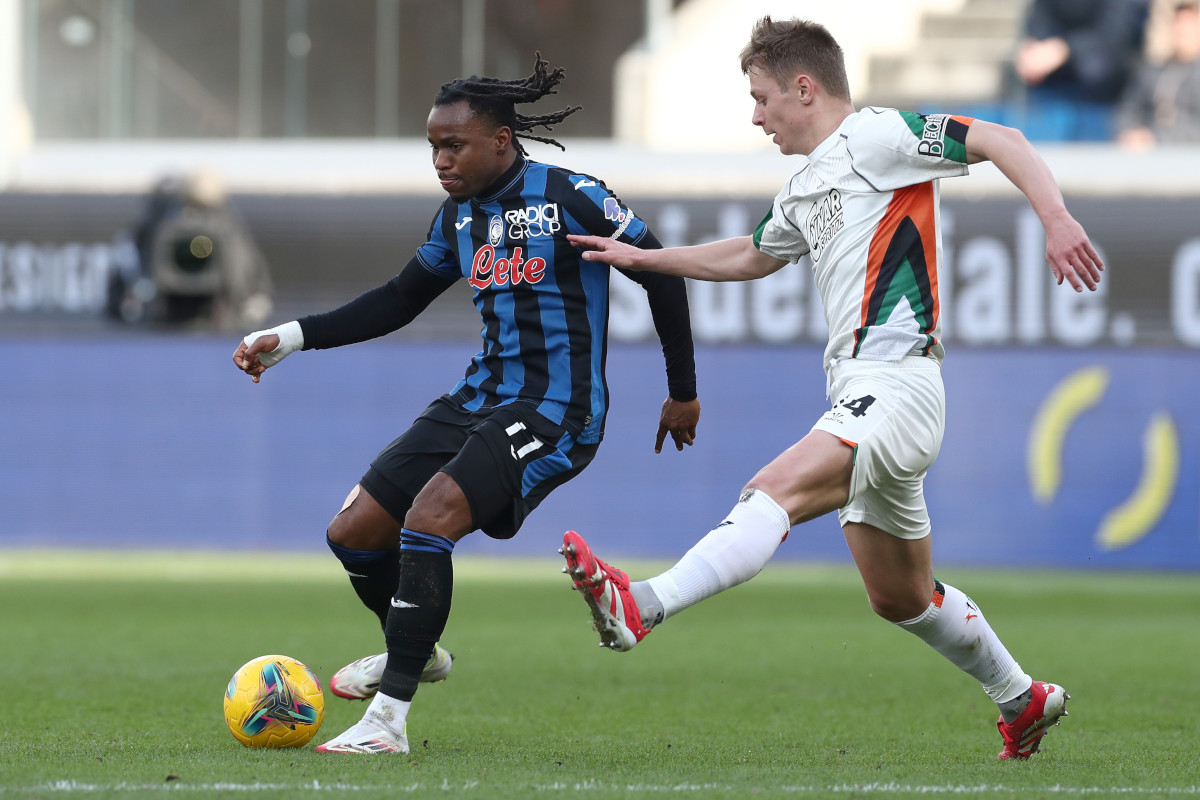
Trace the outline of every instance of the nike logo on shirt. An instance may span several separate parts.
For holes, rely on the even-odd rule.
[[[390,601],[392,607],[399,609],[412,608],[418,608],[420,606],[393,598]]]

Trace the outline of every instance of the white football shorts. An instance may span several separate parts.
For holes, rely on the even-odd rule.
[[[923,493],[923,480],[940,449],[945,423],[945,397],[939,362],[927,357],[909,356],[897,362],[888,362],[845,359],[829,367],[829,395],[833,405],[812,428],[833,434],[855,449],[848,504],[839,510],[839,523],[858,522],[869,524],[902,539],[919,539],[929,534],[931,527]]]

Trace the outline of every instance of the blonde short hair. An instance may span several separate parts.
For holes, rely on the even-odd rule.
[[[844,54],[839,44],[824,26],[811,21],[796,19],[777,21],[765,15],[754,26],[750,40],[743,49],[740,56],[743,74],[755,68],[771,77],[784,89],[799,73],[807,74],[818,82],[829,94],[847,100],[851,99],[845,65]]]

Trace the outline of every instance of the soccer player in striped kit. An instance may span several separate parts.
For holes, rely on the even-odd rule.
[[[1055,277],[1078,291],[1096,288],[1103,266],[1084,230],[1069,214],[1049,169],[1020,131],[968,118],[852,106],[841,48],[824,27],[802,20],[774,21],[768,16],[758,22],[740,58],[754,102],[753,119],[784,153],[808,156],[804,166],[788,181],[753,234],[692,247],[643,252],[597,237],[568,237],[590,251],[584,256],[622,267],[715,281],[755,279],[810,255],[829,330],[824,362],[831,408],[802,440],[792,445],[750,480],[731,513],[664,574],[631,585],[627,575],[599,560],[579,533],[567,532],[562,550],[572,579],[590,606],[604,645],[628,651],[663,619],[758,574],[794,525],[836,510],[875,613],[916,635],[980,683],[1000,710],[1001,759],[1024,759],[1036,751],[1047,728],[1066,714],[1063,687],[1029,678],[967,595],[934,577],[929,521],[922,482],[940,447],[945,423],[937,271],[941,253],[937,179],[967,174],[967,165],[989,159],[1024,193],[1046,229],[1048,262]]]
[[[529,160],[517,136],[562,146],[529,131],[554,126],[577,107],[541,116],[517,115],[514,104],[532,102],[554,91],[564,72],[550,69],[539,54],[531,77],[514,81],[472,77],[443,85],[426,124],[436,176],[449,196],[435,215],[427,240],[395,278],[338,309],[247,335],[234,354],[234,363],[257,382],[264,371],[295,350],[329,348],[378,337],[404,326],[461,277],[467,279],[483,323],[483,345],[456,386],[432,403],[412,426],[379,454],[328,527],[328,541],[365,605],[379,615],[388,652],[355,661],[333,676],[331,690],[342,697],[372,699],[361,722],[316,749],[333,753],[407,752],[406,719],[418,682],[444,679],[453,661],[438,644],[448,619],[453,586],[452,553],[456,542],[476,529],[500,540],[514,536],[526,517],[550,491],[578,474],[590,463],[602,438],[609,398],[605,375],[610,266],[586,260],[565,238],[571,233],[610,237],[636,247],[661,247],[648,227],[595,177]],[[666,360],[668,396],[662,407],[655,449],[670,435],[679,451],[693,442],[699,415],[688,304],[682,277],[629,273],[645,289]]]

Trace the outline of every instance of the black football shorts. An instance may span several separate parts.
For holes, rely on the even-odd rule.
[[[570,434],[538,413],[531,403],[519,402],[469,412],[445,395],[432,403],[405,433],[388,445],[375,459],[359,483],[393,518],[402,523],[416,495],[437,472],[445,472],[460,486],[468,501],[475,527],[494,539],[513,538],[525,519],[551,491],[580,473],[592,460],[599,445],[578,445]]]

